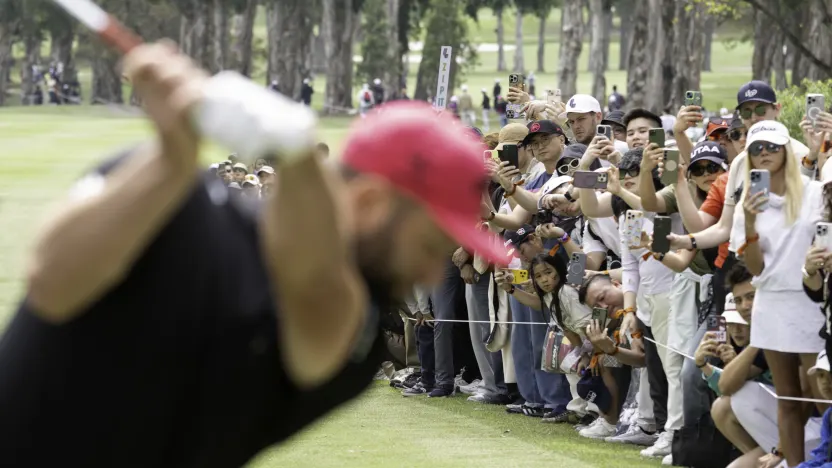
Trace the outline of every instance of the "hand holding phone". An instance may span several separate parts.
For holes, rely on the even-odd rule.
[[[823,94],[806,94],[806,117],[811,122],[813,127],[817,127],[817,121],[819,114],[825,110],[825,98]]]
[[[746,200],[746,212],[752,211],[765,211],[768,207],[768,197],[770,189],[770,172],[766,170],[751,169],[750,174],[750,180],[751,182],[748,193],[748,197]],[[755,198],[759,202],[754,202]],[[758,194],[763,194],[755,197]]]
[[[654,224],[653,237],[651,251],[657,253],[667,253],[670,249],[670,242],[666,237],[671,233],[672,223],[671,218],[667,216],[656,216],[654,219]]]
[[[650,128],[648,138],[650,143],[654,143],[660,148],[664,148],[665,144],[665,133],[663,128]]]
[[[529,273],[527,270],[517,269],[510,269],[506,270],[508,274],[512,275],[512,284],[518,285],[527,283],[529,280]]]
[[[599,190],[603,190],[607,188],[608,179],[608,175],[609,174],[591,171],[575,171],[573,175],[573,186],[577,188],[583,188]]]
[[[665,149],[663,158],[662,167],[661,180],[664,185],[671,185],[677,182],[679,165],[679,153],[678,149]]]
[[[567,269],[567,284],[576,285],[581,285],[583,282],[585,273],[587,256],[582,252],[574,252],[570,257]]]
[[[702,93],[699,91],[688,90],[690,91],[686,91],[684,105],[687,106],[695,106],[702,107]]]
[[[724,317],[716,315],[717,316],[708,316],[707,321],[708,333],[710,333],[714,340],[720,343],[727,343],[727,323]]]
[[[613,131],[612,126],[608,125],[598,125],[596,129],[596,136],[602,136],[606,138],[611,141],[613,140]]]

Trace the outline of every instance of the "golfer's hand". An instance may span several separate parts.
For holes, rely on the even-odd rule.
[[[140,45],[128,54],[124,59],[124,73],[132,83],[137,93],[142,99],[145,112],[155,125],[159,138],[163,157],[178,169],[195,168],[198,161],[199,135],[194,129],[190,116],[192,108],[200,102],[203,96],[203,88],[209,76],[188,57],[177,50],[176,46],[167,41],[154,44]]]

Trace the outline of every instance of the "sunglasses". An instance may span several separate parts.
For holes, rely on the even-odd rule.
[[[577,159],[570,159],[569,161],[559,165],[557,168],[558,173],[561,175],[565,175],[571,172],[574,172],[578,167],[581,162]]]
[[[754,109],[746,108],[742,109],[740,112],[741,117],[746,120],[750,119],[752,116],[752,114],[756,114],[758,116],[764,116],[768,110],[768,104],[760,104],[753,108]]]
[[[760,155],[765,148],[766,153],[767,152],[771,154],[779,152],[783,147],[783,145],[778,145],[773,143],[767,142],[755,142],[750,145],[747,149],[748,154],[756,157]]]
[[[716,163],[710,161],[705,164],[696,164],[690,167],[689,173],[693,176],[698,177],[702,176],[706,174],[714,174],[718,172],[722,167]]]
[[[619,169],[619,173],[621,178],[629,177],[634,178],[639,176],[640,174],[640,167],[637,166],[632,168],[624,170],[625,169]]]
[[[728,133],[728,137],[733,141],[738,141],[747,136],[747,130],[733,129]]]

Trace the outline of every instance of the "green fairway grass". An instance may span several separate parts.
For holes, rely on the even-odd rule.
[[[579,438],[571,427],[546,425],[528,417],[507,415],[501,407],[468,403],[461,397],[445,400],[405,399],[384,383],[375,384],[363,398],[327,418],[287,444],[264,453],[251,466],[258,468],[295,467],[356,467],[427,466],[436,467],[479,466],[524,467],[540,465],[571,467],[658,466],[658,462],[640,459],[637,448],[600,443]],[[24,291],[25,260],[43,217],[55,206],[75,179],[114,151],[149,138],[150,126],[145,121],[105,107],[0,108],[0,135],[2,166],[0,173],[0,331],[5,327]],[[322,122],[321,138],[337,151],[350,123],[348,119],[327,119]],[[227,153],[211,146],[202,157],[206,163],[223,159]]]

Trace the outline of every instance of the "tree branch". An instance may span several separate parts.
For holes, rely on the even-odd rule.
[[[776,15],[762,5],[756,0],[743,0],[776,22],[778,26],[793,45],[806,57],[814,64],[821,69],[827,74],[832,76],[832,65],[826,63],[820,59],[810,50],[803,44],[799,37],[797,37],[785,23],[780,16]]]

